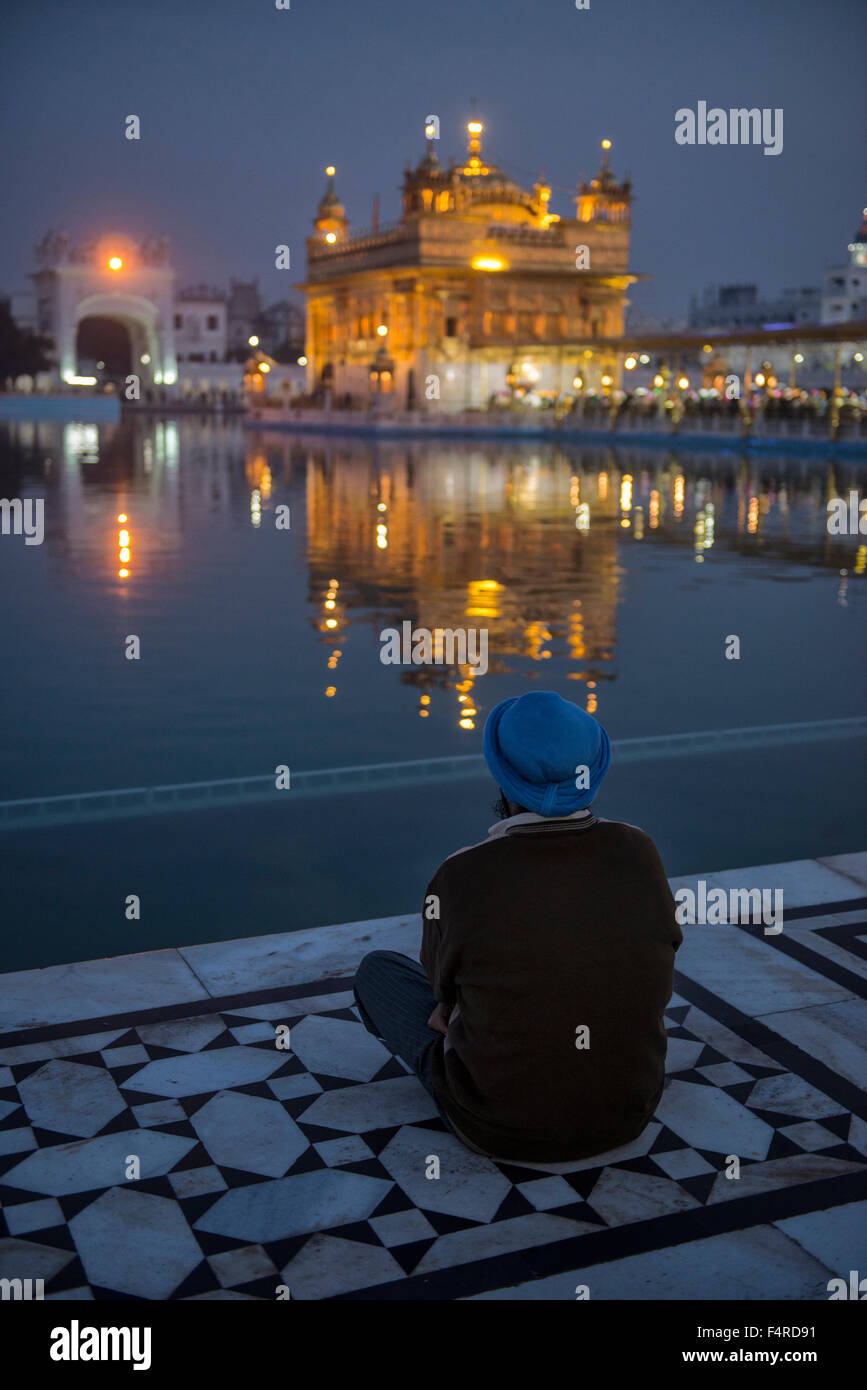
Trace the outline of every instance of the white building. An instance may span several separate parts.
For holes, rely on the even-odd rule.
[[[173,325],[174,274],[169,261],[169,243],[165,240],[136,242],[120,233],[111,233],[73,247],[67,232],[48,233],[35,249],[39,268],[31,277],[35,286],[37,329],[52,338],[61,379],[73,384],[90,371],[97,358],[105,358],[110,372],[121,377],[132,370],[142,378],[144,385],[173,385],[177,378]]]
[[[177,362],[220,363],[225,361],[227,346],[227,306],[224,292],[206,285],[199,285],[181,291],[176,295],[174,309],[174,331]]]
[[[821,306],[821,323],[826,324],[838,323],[867,318],[867,207],[862,212],[862,224],[852,243],[848,247],[849,259],[847,265],[831,267],[825,271]]]

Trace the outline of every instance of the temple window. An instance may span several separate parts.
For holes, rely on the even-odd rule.
[[[422,190],[423,209],[427,212],[431,210],[433,198],[433,192],[429,189]]]

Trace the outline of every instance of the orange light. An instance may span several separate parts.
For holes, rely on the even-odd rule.
[[[126,513],[122,513],[118,515],[117,520],[119,523],[123,523],[127,521],[128,517]]]
[[[130,549],[125,547],[119,551],[119,559],[123,562],[127,563],[130,559]]]
[[[128,530],[124,529],[119,532],[118,543],[120,547],[128,546],[130,542],[129,534]]]
[[[127,568],[122,568],[118,570],[118,577],[123,578],[128,577],[129,572]]]
[[[113,256],[109,259],[108,264],[109,268],[114,271],[119,271],[123,266],[123,261],[121,257],[117,256]]]

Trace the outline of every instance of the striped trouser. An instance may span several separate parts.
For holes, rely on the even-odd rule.
[[[433,1096],[430,1056],[437,1034],[426,1022],[437,1005],[425,970],[419,962],[397,952],[380,950],[369,953],[362,959],[353,979],[355,1000],[361,1019],[368,1031],[381,1040],[413,1070],[427,1091]]]
[[[399,953],[381,950],[368,953],[362,960],[353,979],[355,1002],[362,1021],[369,1032],[380,1039],[410,1067],[437,1104],[441,1118],[464,1145],[477,1153],[486,1153],[464,1136],[450,1119],[435,1096],[431,1075],[431,1053],[438,1034],[426,1024],[437,1004],[426,973],[420,963]]]

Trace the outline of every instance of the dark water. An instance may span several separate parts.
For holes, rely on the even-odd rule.
[[[45,543],[1,535],[3,706],[0,800],[258,774],[477,753],[486,713],[499,698],[533,688],[556,690],[594,712],[614,739],[845,717],[863,713],[865,537],[827,535],[826,500],[859,484],[857,463],[516,443],[396,442],[252,434],[237,423],[187,419],[115,426],[9,425],[0,440],[0,497],[45,497]],[[481,779],[443,787],[414,787],[268,806],[0,833],[5,969],[415,910],[442,855],[485,834],[496,789]],[[695,756],[613,767],[596,809],[643,826],[656,838],[671,873],[770,862],[863,847],[863,742],[842,740],[731,751],[712,737]],[[379,658],[381,630],[409,620],[417,627],[486,628],[489,669],[384,666]],[[126,922],[122,902],[133,891],[143,897],[141,922]],[[129,636],[140,638],[141,659],[124,658]],[[118,560],[121,527],[129,532],[129,560]],[[724,657],[730,636],[740,639],[740,660]],[[277,507],[288,506],[292,525],[277,529]]]

